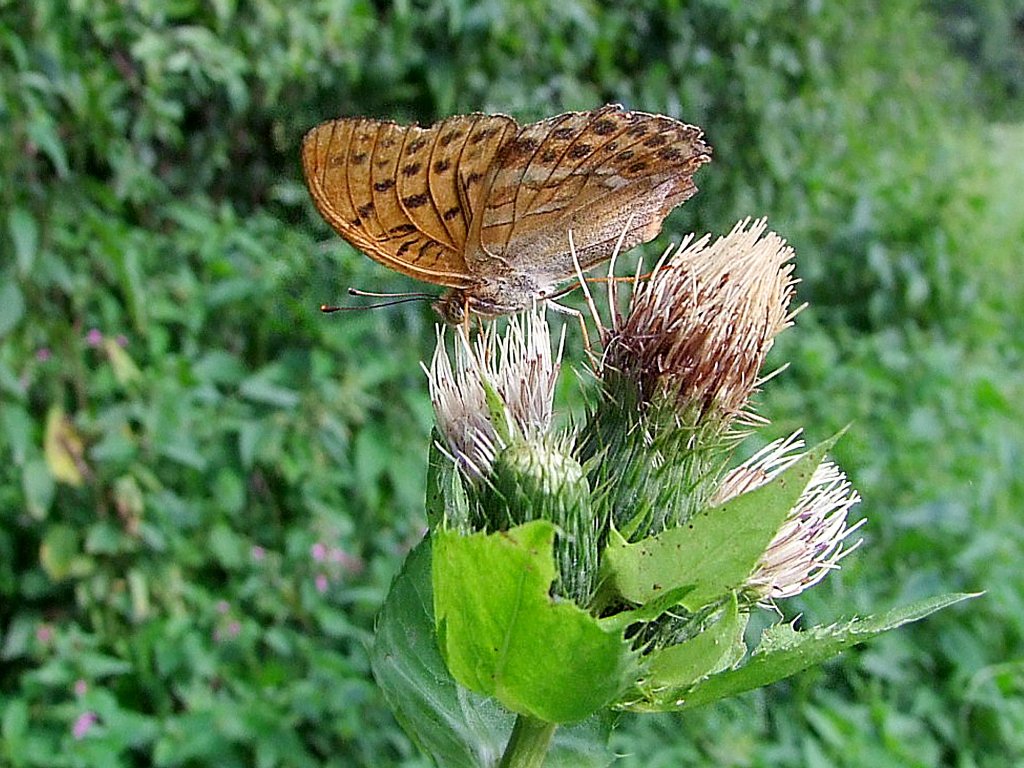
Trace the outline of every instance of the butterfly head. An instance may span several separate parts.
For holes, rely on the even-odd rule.
[[[491,318],[520,311],[530,305],[530,294],[513,290],[503,281],[493,281],[493,283],[475,286],[471,289],[450,289],[432,304],[434,308],[447,324],[462,325],[467,321],[467,315],[475,315],[482,318]]]

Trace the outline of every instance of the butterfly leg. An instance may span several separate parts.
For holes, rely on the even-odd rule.
[[[586,353],[591,354],[591,344],[585,321],[585,317],[584,313],[578,310],[565,306],[553,301],[548,301],[548,306],[555,311],[564,315],[576,318],[580,325],[582,331]]]

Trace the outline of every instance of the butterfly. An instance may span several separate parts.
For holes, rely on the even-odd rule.
[[[664,116],[626,110],[616,104],[589,111],[569,112],[522,126],[509,116],[486,114],[455,115],[426,128],[367,118],[340,118],[325,122],[308,131],[302,143],[302,162],[307,185],[317,209],[339,235],[377,261],[401,273],[448,289],[433,306],[448,323],[459,324],[471,313],[485,317],[517,312],[555,293],[559,285],[590,268],[610,258],[617,247],[622,251],[656,238],[668,213],[696,193],[693,175],[711,156],[700,128]]]

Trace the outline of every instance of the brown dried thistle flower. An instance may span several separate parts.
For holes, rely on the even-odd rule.
[[[602,331],[605,352],[601,363],[602,371],[617,371],[637,384],[641,403],[649,403],[662,396],[674,399],[679,406],[696,406],[699,415],[716,411],[729,419],[743,412],[759,380],[759,372],[778,332],[791,325],[793,315],[789,311],[794,284],[791,248],[776,233],[766,231],[766,219],[750,222],[749,218],[737,224],[729,234],[709,244],[710,237],[687,241],[657,266],[651,279],[636,284],[625,318],[612,314],[612,328]]]

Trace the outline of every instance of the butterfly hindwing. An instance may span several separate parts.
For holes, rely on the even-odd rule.
[[[307,183],[318,210],[341,236],[376,260],[404,274],[441,285],[461,288],[474,282],[463,259],[463,249],[437,237],[442,232],[419,217],[414,218],[399,196],[396,173],[400,173],[400,163],[407,159],[406,147],[411,133],[425,130],[410,126],[400,126],[390,122],[356,118],[343,118],[322,124],[310,131],[304,139],[302,156]]]

